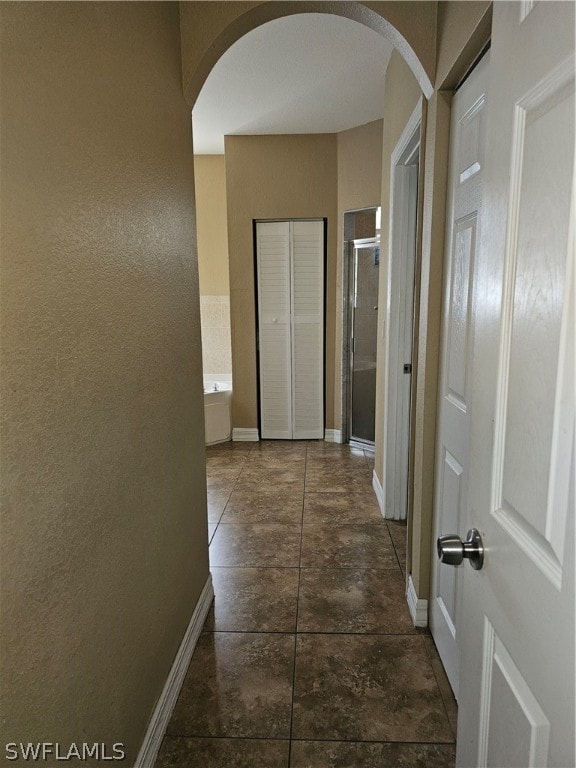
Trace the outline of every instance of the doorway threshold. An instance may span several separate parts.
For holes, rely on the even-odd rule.
[[[350,438],[349,445],[353,448],[357,448],[374,453],[375,451],[375,442],[366,441],[359,439],[354,438]]]

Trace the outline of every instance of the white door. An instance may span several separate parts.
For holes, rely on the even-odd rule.
[[[322,439],[324,435],[324,221],[298,221],[258,222],[256,228],[258,299],[260,412],[261,436],[265,439]]]
[[[493,33],[489,77],[483,207],[475,280],[475,334],[470,443],[468,524],[480,529],[486,550],[483,570],[464,569],[457,765],[478,767],[549,766],[568,768],[575,765],[574,528],[575,507],[574,484],[574,324],[574,2],[494,2]]]
[[[275,222],[259,222],[256,227],[257,249],[259,350],[259,366],[261,438],[292,439],[292,371],[291,336],[291,297],[290,224],[286,221]]]
[[[466,513],[469,457],[469,440],[473,353],[472,292],[482,194],[482,182],[484,170],[484,142],[487,100],[486,89],[490,55],[486,55],[455,95],[452,104],[449,184],[448,195],[441,371],[439,386],[439,423],[436,455],[435,508],[435,539],[442,533],[462,531],[466,524]],[[463,566],[456,568],[440,564],[434,552],[430,609],[430,628],[455,695],[458,699],[460,612]]]
[[[292,379],[293,439],[324,439],[324,221],[292,221]]]
[[[384,501],[385,517],[391,519],[406,520],[408,508],[408,486],[410,442],[410,417],[412,365],[415,266],[417,225],[419,158],[421,123],[421,103],[417,104],[392,154],[391,169],[390,251],[392,255],[388,272],[388,311],[386,337],[388,368],[387,393],[384,421],[385,427]]]

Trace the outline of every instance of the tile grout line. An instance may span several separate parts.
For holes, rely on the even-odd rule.
[[[253,449],[253,445],[246,453],[246,457],[243,457],[240,471],[238,474],[230,491],[226,502],[218,520],[215,527],[214,532],[210,540],[209,544],[211,544],[216,534],[217,530],[221,523],[223,517],[225,513],[231,497],[241,476],[249,457]],[[208,476],[208,469],[207,464],[205,470],[207,478]]]
[[[383,521],[385,523],[386,529],[390,538],[394,552],[398,565],[400,571],[402,575],[404,574],[400,557],[399,557],[397,548],[393,538],[391,534],[390,529],[385,518]]]
[[[428,647],[428,643],[426,642],[425,635],[422,635],[422,643],[424,646],[425,653],[429,661],[440,696],[449,726],[454,738],[454,743],[456,743],[456,737],[457,735],[454,731],[450,715],[443,691],[443,687],[441,686],[436,673],[434,662],[431,652]],[[434,642],[432,635],[430,635],[431,642]]]
[[[308,456],[308,445],[306,445],[304,464],[304,480],[302,492],[302,508],[300,524],[300,543],[298,563],[298,583],[296,599],[296,610],[294,640],[294,656],[292,678],[292,690],[288,755],[288,768],[291,763],[291,758],[293,735],[294,707],[296,672],[299,608],[301,576],[302,546],[303,548],[303,533],[304,513],[306,486],[306,476]]]

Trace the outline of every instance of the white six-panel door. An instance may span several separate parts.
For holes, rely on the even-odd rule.
[[[575,404],[574,229],[574,2],[495,2],[489,79],[483,207],[474,289],[475,331],[467,524],[480,529],[486,549],[484,569],[476,571],[464,566],[457,765],[484,768],[549,766],[559,768],[575,765],[574,735],[575,661],[574,632],[574,408]]]
[[[265,439],[323,439],[324,432],[324,221],[299,221],[257,222],[256,230],[258,293],[261,437]]]
[[[435,540],[442,533],[460,533],[466,524],[466,513],[469,460],[469,429],[472,383],[473,347],[473,312],[472,295],[479,223],[480,224],[485,150],[484,141],[487,102],[486,93],[489,59],[487,54],[455,95],[452,103],[449,186],[448,198],[441,369],[439,392],[439,415],[435,492]],[[430,628],[456,698],[458,693],[460,614],[463,566],[456,568],[440,564],[434,551],[430,613]]]

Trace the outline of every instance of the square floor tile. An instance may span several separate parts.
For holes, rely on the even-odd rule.
[[[216,460],[216,461],[208,459],[206,463],[206,473],[208,479],[230,479],[228,478],[236,479],[245,465],[245,460],[240,463],[236,462],[224,461],[221,459]]]
[[[363,457],[363,449],[353,447],[348,444],[331,443],[321,440],[318,441],[309,441],[307,447],[307,458],[314,459],[320,459],[323,457],[340,458]]]
[[[371,489],[371,473],[363,458],[361,466],[352,468],[348,467],[331,466],[324,468],[307,465],[305,483],[306,492],[344,492]]]
[[[199,639],[182,688],[166,733],[171,736],[289,738],[294,651],[294,635],[284,634],[220,633],[202,633]]]
[[[208,522],[218,523],[223,513],[231,493],[231,490],[207,490],[207,506]]]
[[[279,523],[300,525],[302,521],[303,495],[302,490],[290,491],[280,494],[274,491],[260,490],[246,490],[242,488],[232,492],[226,508],[222,522],[227,523]]]
[[[395,548],[399,555],[405,555],[406,551],[407,531],[407,525],[405,521],[401,521],[387,520],[386,522]]]
[[[453,736],[434,674],[421,638],[416,636],[334,635],[310,635],[298,635],[297,644],[293,721],[293,737],[302,740],[322,739],[363,741],[452,742]]]
[[[292,741],[290,768],[453,768],[455,761],[455,747],[451,745],[382,743]]]
[[[210,544],[216,530],[218,524],[216,523],[208,523],[208,540]]]
[[[424,644],[429,656],[444,703],[452,730],[455,738],[456,737],[457,727],[458,707],[449,681],[432,637],[426,633],[423,638]]]
[[[263,524],[228,524],[220,523],[212,541],[210,549],[210,566],[263,567],[297,567],[299,563],[301,536],[301,527],[297,525]]]
[[[242,455],[246,456],[253,450],[253,444],[250,442],[238,442],[228,441],[222,443],[206,446],[206,455],[208,459],[215,456],[227,456],[231,457],[235,455],[240,458]]]
[[[325,524],[303,525],[301,563],[301,567],[388,568],[399,568],[398,563],[387,528],[383,522],[379,525],[370,523],[337,525]]]
[[[229,495],[233,489],[238,479],[236,475],[232,476],[226,475],[215,475],[213,476],[207,476],[206,482],[207,484],[207,492],[217,492],[221,494],[228,492]]]
[[[253,445],[251,456],[276,454],[305,456],[307,447],[306,441],[294,440],[283,440],[263,439]]]
[[[304,524],[320,523],[324,524],[363,523],[369,522],[384,523],[374,492],[370,489],[362,492],[322,493],[306,492],[304,498]]]
[[[289,740],[248,739],[165,737],[154,768],[285,768],[288,764]]]
[[[299,479],[285,479],[281,480],[278,476],[272,477],[268,472],[241,475],[236,482],[233,490],[240,490],[255,493],[262,493],[275,494],[280,497],[286,495],[303,494],[304,490],[304,475]]]
[[[205,630],[263,632],[295,632],[298,594],[299,573],[297,568],[221,568],[213,567],[212,574],[215,596],[214,604],[204,626]]]
[[[295,451],[279,451],[255,451],[250,455],[245,468],[261,468],[276,469],[289,468],[294,471],[304,471],[306,460],[306,452],[301,450]]]
[[[416,632],[407,607],[405,593],[405,579],[399,571],[385,570],[327,568],[323,569],[302,568],[300,581],[298,615],[298,632],[318,632],[411,634]]]
[[[279,485],[302,484],[304,480],[304,465],[300,468],[295,469],[290,466],[283,465],[278,467],[273,468],[259,464],[253,464],[249,461],[242,470],[241,477],[242,481],[246,482],[250,481],[261,485],[263,490],[267,488],[273,488]]]

